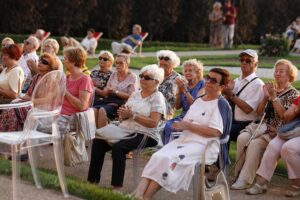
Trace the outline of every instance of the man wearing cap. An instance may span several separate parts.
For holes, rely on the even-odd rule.
[[[237,138],[241,130],[245,128],[249,123],[258,119],[256,112],[259,102],[262,100],[264,95],[263,90],[263,86],[264,84],[262,80],[258,78],[255,72],[257,68],[258,64],[258,56],[255,50],[248,49],[239,54],[239,58],[241,66],[242,75],[231,82],[228,87],[223,89],[223,94],[227,96],[228,99],[231,103],[233,111],[233,119],[232,126],[230,134],[230,139],[228,145],[228,150],[230,145],[230,141],[236,141]]]

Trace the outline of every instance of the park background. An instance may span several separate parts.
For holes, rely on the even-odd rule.
[[[131,32],[131,28],[133,24],[137,23],[142,25],[144,31],[149,32],[148,41],[168,41],[187,42],[208,43],[209,35],[209,26],[208,15],[212,8],[212,4],[217,0],[106,0],[16,0],[12,1],[0,0],[1,5],[0,10],[1,15],[0,22],[0,32],[14,34],[29,34],[34,33],[36,29],[41,28],[51,32],[51,35],[60,36],[64,35],[78,37],[85,37],[87,28],[93,28],[104,33],[103,38],[119,39]],[[243,43],[260,44],[260,37],[268,33],[275,34],[279,34],[283,33],[288,25],[299,15],[300,5],[300,0],[233,0],[233,4],[236,6],[238,13],[236,29],[235,43]],[[225,0],[219,0],[223,4]]]

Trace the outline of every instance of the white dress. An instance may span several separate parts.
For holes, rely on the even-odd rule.
[[[219,141],[219,137],[204,137],[193,133],[189,131],[183,131],[179,138],[169,143],[160,150],[153,154],[146,166],[142,174],[142,177],[153,180],[170,192],[176,193],[180,189],[188,190],[192,178],[194,173],[195,164],[201,160],[207,142],[213,139]],[[218,108],[218,99],[210,101],[204,101],[199,97],[191,106],[184,119],[200,125],[206,125],[211,128],[218,129],[222,134],[223,128],[223,123],[221,115]],[[211,164],[217,160],[219,149],[219,145],[214,142],[207,152],[206,157],[206,164]]]

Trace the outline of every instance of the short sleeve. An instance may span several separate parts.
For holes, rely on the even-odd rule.
[[[222,117],[218,108],[213,112],[212,111],[212,115],[209,121],[208,127],[215,129],[217,129],[222,135],[223,131],[223,122]]]
[[[151,105],[150,112],[156,112],[161,113],[165,118],[166,116],[166,108],[165,99],[161,92],[157,92],[156,95],[155,94],[151,100]]]
[[[19,93],[19,86],[21,86],[24,80],[24,74],[22,73],[22,69],[19,67],[15,67],[17,68],[12,69],[10,73],[9,72],[9,76],[8,80],[9,82],[9,86],[15,93]]]
[[[80,83],[79,87],[79,91],[88,91],[90,93],[94,92],[93,91],[93,84],[91,79],[90,76],[86,75],[84,75],[84,77],[82,81]]]

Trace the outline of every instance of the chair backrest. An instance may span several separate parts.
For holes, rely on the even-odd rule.
[[[142,38],[141,45],[138,46],[137,44],[133,49],[132,52],[135,52],[138,47],[139,49],[139,55],[141,55],[142,45],[142,44],[147,37],[148,37],[149,33],[147,32],[142,32],[141,34]]]
[[[37,84],[34,90],[32,95],[33,109],[37,109],[40,111],[50,112],[51,111],[60,110],[62,106],[66,89],[66,80],[65,76],[63,72],[59,70],[55,70],[50,72],[49,72],[45,75],[42,78]]]
[[[102,37],[103,33],[104,32],[95,32],[93,36],[97,41]]]

